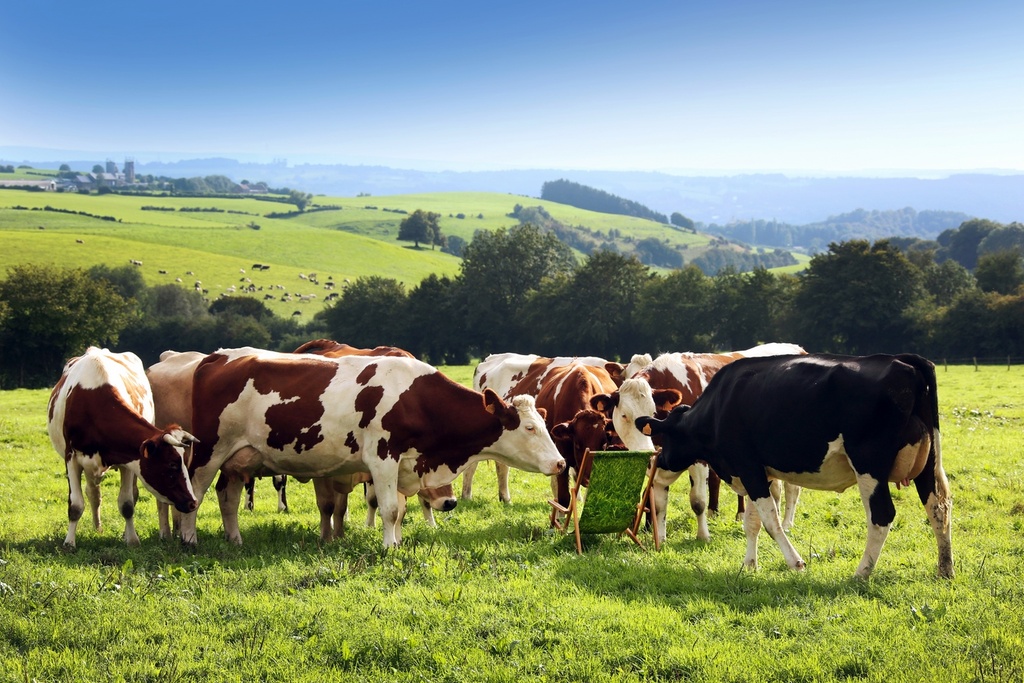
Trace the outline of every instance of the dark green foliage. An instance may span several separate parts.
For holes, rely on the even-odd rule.
[[[358,347],[372,347],[380,345],[403,346],[405,328],[404,315],[407,298],[403,285],[396,280],[377,276],[359,278],[346,287],[341,297],[315,316],[315,323],[324,327],[333,339]]]
[[[910,327],[907,313],[922,292],[920,271],[897,249],[884,240],[873,244],[866,241],[855,241],[829,245],[829,252],[813,257],[804,275],[795,301],[801,329],[800,338],[805,346],[845,353],[897,352],[906,349]]]
[[[0,299],[6,312],[0,332],[0,381],[5,388],[49,385],[56,381],[65,362],[69,357],[79,355],[90,345],[112,346],[133,318],[133,305],[118,294],[114,287],[106,280],[93,278],[82,269],[61,269],[31,265],[10,268],[6,279],[0,282]]]
[[[660,223],[668,223],[668,217],[636,202],[613,195],[601,190],[575,183],[564,179],[546,182],[542,185],[541,198],[547,200],[603,213],[631,216],[653,220]]]
[[[978,285],[982,291],[1003,294],[1014,294],[1024,283],[1024,259],[1017,248],[1010,250],[986,253],[980,256],[975,271],[975,275]]]
[[[695,224],[693,220],[678,212],[673,212],[670,217],[670,221],[672,225],[682,228],[687,229],[691,231],[695,229]]]

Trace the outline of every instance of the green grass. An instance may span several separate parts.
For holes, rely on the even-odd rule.
[[[518,221],[507,216],[518,202],[527,206],[544,205],[555,218],[569,225],[584,225],[605,235],[613,228],[638,240],[653,236],[693,248],[691,258],[709,242],[707,236],[690,234],[642,219],[591,212],[526,197],[496,193],[460,192],[351,198],[316,196],[315,205],[342,207],[337,210],[310,212],[290,218],[265,218],[266,214],[293,211],[292,205],[247,198],[146,197],[4,190],[0,194],[0,274],[12,265],[35,263],[85,267],[99,264],[122,265],[133,259],[143,261],[142,272],[148,285],[170,283],[180,276],[188,287],[198,278],[213,299],[246,276],[265,289],[253,295],[262,300],[270,288],[280,296],[279,284],[293,294],[318,293],[318,299],[300,309],[311,316],[323,306],[323,285],[330,275],[338,283],[370,275],[394,278],[411,289],[430,274],[456,275],[460,260],[448,254],[397,241],[398,227],[405,214],[420,208],[439,213],[443,233],[471,240],[475,232],[514,226]],[[279,315],[289,316],[297,307],[292,303],[267,299],[268,305]],[[317,272],[321,283],[319,290],[298,277],[300,273]],[[250,273],[253,262],[272,266],[269,271]],[[217,212],[181,212],[181,208],[222,209]],[[42,211],[46,206],[90,215]],[[147,206],[170,207],[176,211],[142,210]],[[251,222],[260,226],[259,231],[248,227]]]
[[[241,511],[242,548],[223,542],[213,495],[200,508],[198,550],[158,540],[152,496],[143,491],[136,516],[142,547],[128,549],[119,538],[123,527],[116,509],[117,479],[103,480],[105,531],[80,523],[77,553],[60,549],[66,526],[66,482],[45,432],[46,391],[7,391],[0,394],[0,681],[154,680],[577,681],[1021,681],[1024,677],[1023,581],[1024,477],[1020,448],[1024,409],[1024,367],[938,368],[944,458],[954,497],[953,536],[956,579],[936,579],[936,544],[913,489],[895,492],[898,519],[869,582],[851,579],[864,546],[865,514],[855,489],[841,494],[805,490],[791,537],[809,565],[802,574],[788,571],[775,544],[762,534],[760,572],[740,572],[745,538],[730,509],[711,521],[712,542],[698,543],[683,484],[673,489],[668,512],[668,541],[658,554],[611,535],[586,538],[585,555],[577,557],[572,539],[547,528],[549,483],[538,475],[512,472],[512,506],[498,503],[492,466],[479,468],[475,499],[439,516],[439,528],[429,529],[416,509],[407,514],[402,548],[382,553],[380,529],[362,528],[363,502],[354,502],[346,538],[323,547],[318,543],[317,518],[310,485],[289,483],[292,513],[279,514],[270,482],[258,483],[255,512]],[[446,368],[466,383],[472,367]]]

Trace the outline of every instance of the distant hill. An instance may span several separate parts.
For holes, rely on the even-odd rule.
[[[859,209],[893,212],[909,206],[919,211],[954,212],[1005,223],[1024,220],[1024,174],[962,173],[940,178],[811,177],[770,174],[720,176],[563,169],[543,169],[461,172],[450,171],[432,172],[374,166],[330,164],[247,163],[224,157],[176,161],[136,163],[136,173],[180,177],[225,175],[234,180],[264,181],[273,187],[290,187],[328,196],[385,195],[449,192],[496,192],[538,198],[544,182],[559,177],[626,198],[664,214],[679,212],[700,223],[725,225],[735,221],[767,220],[803,226]],[[36,159],[10,158],[10,154],[24,150],[0,147],[0,163],[30,164],[38,168],[56,168],[63,162],[77,169],[90,169],[95,163],[104,163],[105,156]]]
[[[828,218],[823,221],[801,225],[794,225],[777,221],[765,220],[738,221],[725,225],[713,224],[701,227],[706,232],[744,243],[783,248],[799,248],[813,253],[827,249],[829,243],[857,239],[875,240],[888,237],[914,237],[933,241],[944,230],[956,228],[972,217],[958,212],[932,211],[917,211],[910,207],[893,211],[866,210],[862,209]]]

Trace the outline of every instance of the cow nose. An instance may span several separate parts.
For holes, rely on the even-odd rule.
[[[443,504],[442,511],[446,511],[445,512],[453,510],[457,505],[457,500],[453,498],[445,500]]]
[[[179,503],[174,506],[179,512],[184,513],[190,513],[194,511],[198,508],[198,502],[194,499],[186,503]]]
[[[560,474],[565,471],[566,467],[566,463],[564,459],[558,462],[556,466],[556,474]]]

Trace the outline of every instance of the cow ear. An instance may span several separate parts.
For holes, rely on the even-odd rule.
[[[661,389],[653,392],[653,396],[656,406],[661,409],[667,411],[680,404],[682,400],[682,393],[675,389]]]
[[[569,422],[564,422],[555,425],[551,431],[552,438],[556,440],[566,441],[571,439],[572,435]]]
[[[613,362],[607,362],[604,366],[609,375],[616,386],[620,386],[624,380],[623,373],[625,366],[624,364]]]
[[[657,432],[657,426],[661,424],[661,422],[654,418],[646,416],[640,416],[634,422],[635,426],[646,436],[650,436]]]
[[[541,407],[537,407],[536,409],[542,419],[546,420],[547,412],[546,408]]]
[[[490,388],[485,388],[483,392],[483,398],[485,410],[492,414],[497,414],[499,409],[504,409],[506,405],[497,394]]]
[[[156,440],[152,439],[145,440],[140,448],[140,454],[142,458],[147,458],[156,453],[158,446]]]
[[[593,396],[589,402],[592,408],[608,416],[618,403],[618,391],[611,394],[598,394]]]

